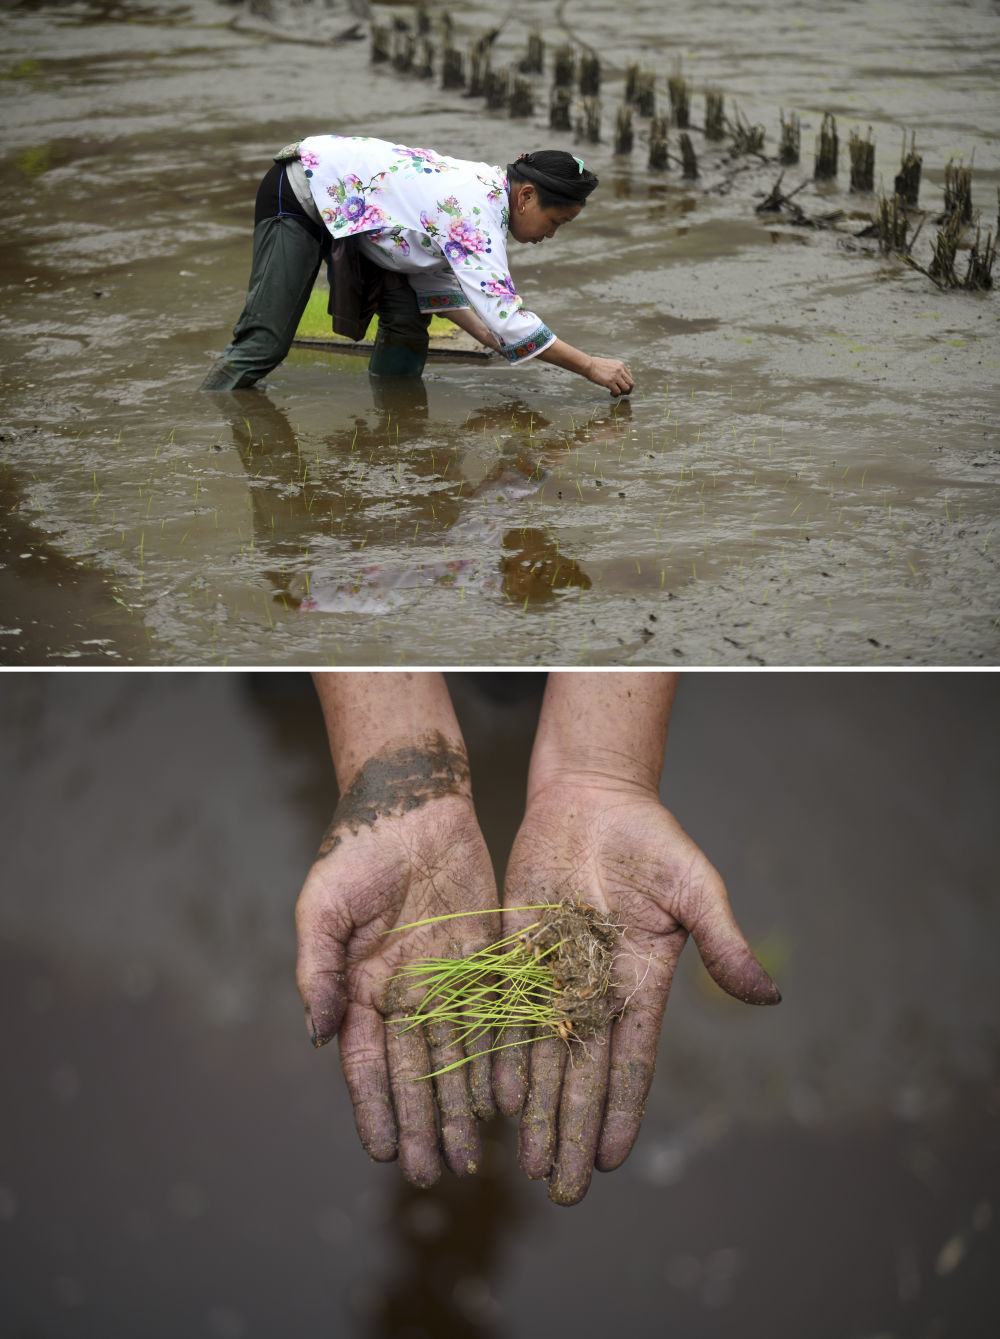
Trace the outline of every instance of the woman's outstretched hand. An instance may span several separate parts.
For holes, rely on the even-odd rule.
[[[613,396],[629,395],[634,387],[634,380],[627,366],[619,360],[600,357],[591,357],[591,369],[587,374],[590,380],[608,389]]]
[[[341,1064],[353,1102],[358,1133],[367,1152],[377,1161],[399,1160],[404,1175],[417,1186],[430,1186],[440,1174],[442,1160],[453,1173],[474,1172],[481,1156],[476,1118],[494,1115],[487,1039],[470,1063],[432,1080],[425,1076],[463,1057],[453,1035],[421,1026],[404,1031],[400,1022],[414,1005],[392,979],[404,965],[427,957],[465,956],[497,936],[499,914],[465,916],[411,929],[398,929],[421,920],[457,912],[496,910],[497,894],[491,862],[473,810],[464,750],[437,734],[399,746],[388,745],[361,765],[341,799],[299,896],[296,911],[299,946],[297,978],[311,1038],[317,1047],[339,1035]]]
[[[654,794],[642,788],[585,777],[577,781],[567,776],[533,794],[508,863],[503,901],[506,908],[579,897],[619,921],[621,937],[610,1004],[616,1016],[587,1043],[547,1039],[498,1052],[494,1066],[494,1091],[501,1112],[520,1114],[519,1160],[528,1177],[549,1179],[549,1196],[559,1204],[577,1204],[589,1187],[593,1169],[612,1171],[625,1160],[638,1134],[653,1073],[662,1019],[678,958],[690,933],[708,970],[724,991],[751,1004],[778,1003],[779,991],[752,954],[733,917],[721,876]],[[527,917],[505,913],[504,934]]]
[[[593,356],[575,348],[563,340],[556,338],[536,356],[540,361],[559,366],[576,373],[605,388],[613,395],[628,395],[634,387],[634,380],[626,364],[620,360]]]

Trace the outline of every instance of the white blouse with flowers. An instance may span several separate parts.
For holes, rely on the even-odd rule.
[[[365,253],[381,267],[405,272],[424,313],[469,306],[481,317],[511,363],[528,361],[555,341],[554,333],[534,314],[524,310],[510,275],[506,255],[508,216],[507,176],[499,167],[451,158],[426,149],[412,149],[370,137],[323,135],[308,137],[280,151],[277,160],[299,157],[321,218],[335,238],[356,237]]]

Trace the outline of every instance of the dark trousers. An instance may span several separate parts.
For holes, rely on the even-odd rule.
[[[302,213],[287,181],[282,189],[283,168],[277,164],[265,177],[258,192],[251,273],[245,306],[234,328],[232,340],[202,384],[202,390],[233,390],[251,386],[278,366],[287,355],[328,248],[329,236]],[[427,357],[429,318],[421,314],[413,289],[406,283],[385,286],[377,305],[378,329],[368,371],[375,375],[420,377]]]

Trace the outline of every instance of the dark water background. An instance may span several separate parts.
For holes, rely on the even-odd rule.
[[[713,988],[689,946],[668,1011],[647,1119],[632,1158],[571,1210],[557,1208],[516,1170],[510,1123],[493,1125],[483,1175],[414,1193],[393,1166],[371,1165],[358,1144],[334,1049],[316,1055],[306,1042],[294,983],[293,900],[336,798],[319,712],[305,676],[222,675],[5,675],[0,703],[4,891],[0,896],[0,1334],[11,1339],[328,1336],[332,1339],[597,1339],[618,1333],[697,1339],[986,1339],[996,1333],[1000,1136],[997,848],[1000,713],[991,676],[686,676],[675,709],[662,795],[725,875],[739,922],[779,977],[785,1000],[776,1011],[752,1011]],[[472,758],[477,807],[499,868],[519,818],[539,685],[455,674],[451,681]]]

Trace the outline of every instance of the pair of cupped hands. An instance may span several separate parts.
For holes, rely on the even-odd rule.
[[[362,1145],[377,1162],[398,1159],[404,1176],[417,1186],[430,1187],[445,1166],[457,1175],[475,1172],[481,1161],[479,1122],[501,1114],[519,1117],[518,1157],[530,1178],[547,1178],[550,1199],[567,1206],[583,1199],[595,1168],[610,1172],[626,1159],[638,1135],[653,1074],[662,1017],[681,949],[691,934],[707,970],[722,989],[747,1003],[776,1003],[781,996],[752,953],[734,920],[722,878],[650,788],[597,775],[562,776],[531,793],[509,860],[501,897],[473,806],[464,750],[446,752],[422,770],[411,758],[376,757],[362,766],[342,798],[297,901],[298,983],[313,1044],[321,1046],[336,1036]],[[609,1023],[584,1045],[552,1036],[488,1053],[489,1040],[476,1043],[470,1062],[432,1079],[424,1077],[463,1056],[454,1038],[426,1026],[404,1031],[397,1024],[408,1008],[387,985],[404,964],[430,957],[464,956],[537,917],[514,909],[576,897],[614,918],[620,927]],[[400,930],[426,918],[472,911],[486,912]]]

